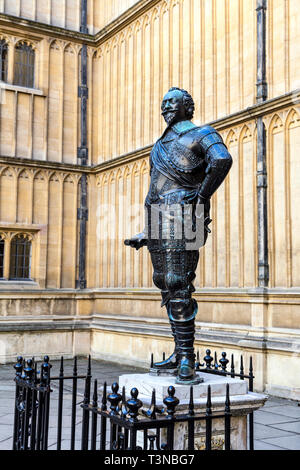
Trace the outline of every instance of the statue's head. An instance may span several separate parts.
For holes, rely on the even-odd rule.
[[[194,112],[195,107],[194,102],[190,94],[185,90],[175,87],[171,87],[163,99],[161,107],[163,116],[166,122],[169,126],[183,120],[188,120],[192,119]]]

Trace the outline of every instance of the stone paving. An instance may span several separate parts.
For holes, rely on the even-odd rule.
[[[264,407],[254,413],[255,439],[254,450],[300,450],[300,407],[297,402],[273,397],[269,397]],[[15,388],[13,379],[14,375],[13,365],[0,365],[0,450],[12,450],[12,444],[14,401]],[[110,385],[118,379],[119,375],[127,373],[146,372],[143,370],[100,361],[92,361],[92,376],[98,379],[99,385],[105,381]],[[66,382],[64,395],[64,410],[62,444],[62,450],[68,450],[70,444],[71,414],[71,384]],[[49,449],[55,450],[57,429],[55,415],[57,415],[58,395],[58,389],[55,385],[51,401],[51,410],[54,415],[50,417],[49,432]],[[76,417],[76,426],[75,449],[80,449],[81,421],[81,409]],[[86,373],[87,360],[82,358],[78,362],[78,375]],[[59,374],[59,361],[52,361],[52,376]],[[73,361],[67,360],[65,364],[65,375],[71,374]],[[81,401],[83,394],[83,381],[79,381],[78,388],[78,400]]]

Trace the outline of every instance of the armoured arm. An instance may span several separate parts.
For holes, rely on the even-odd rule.
[[[199,196],[205,201],[209,199],[223,182],[229,171],[232,165],[232,158],[227,149],[221,136],[211,127],[207,127],[205,136],[201,140],[200,144],[205,154],[205,160],[207,164],[206,175],[201,185]]]

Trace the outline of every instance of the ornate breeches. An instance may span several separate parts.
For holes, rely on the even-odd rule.
[[[148,245],[154,270],[153,277],[154,284],[161,290],[162,298],[162,305],[166,305],[170,319],[176,321],[186,321],[195,317],[197,312],[197,304],[195,300],[191,298],[192,294],[195,290],[192,283],[195,278],[195,272],[199,258],[199,251],[182,251],[174,249],[164,249],[166,248],[157,249],[157,241],[156,248]]]

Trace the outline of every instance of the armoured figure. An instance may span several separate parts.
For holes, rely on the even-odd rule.
[[[150,172],[151,178],[150,187],[145,202],[147,216],[145,230],[124,243],[139,250],[142,246],[148,246],[154,270],[153,282],[161,290],[162,305],[166,307],[175,343],[174,353],[166,360],[154,364],[154,370],[161,374],[165,371],[176,374],[178,383],[195,383],[199,380],[195,373],[195,357],[194,350],[195,320],[197,312],[197,302],[193,299],[195,272],[199,258],[199,248],[205,244],[210,230],[208,226],[211,221],[209,214],[211,197],[224,180],[232,165],[232,159],[221,137],[215,129],[206,125],[198,127],[191,121],[194,111],[194,102],[189,93],[179,88],[171,88],[162,100],[162,114],[167,124],[167,128],[155,144],[150,155]],[[200,244],[189,244],[191,232],[195,237],[202,227],[203,233]],[[182,227],[182,223],[184,228],[177,237],[175,227]],[[185,236],[188,227],[189,236]],[[199,226],[198,220],[204,222]]]

